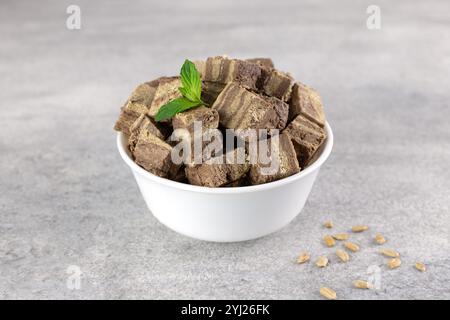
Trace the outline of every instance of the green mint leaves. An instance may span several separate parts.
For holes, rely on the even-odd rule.
[[[164,105],[160,108],[155,118],[156,121],[162,121],[168,119],[172,117],[176,114],[187,110],[200,105],[203,102],[195,101],[191,101],[188,99],[184,97],[180,98],[175,99]]]
[[[196,101],[201,102],[201,89],[202,85],[199,72],[197,70],[194,63],[188,60],[185,60],[180,72],[182,87],[178,88],[184,97],[192,101]]]
[[[202,84],[200,74],[193,63],[186,59],[180,71],[180,77],[182,86],[179,90],[183,96],[182,98],[178,98],[171,101],[161,107],[155,117],[155,121],[162,121],[170,118],[179,113],[206,103],[201,100],[201,94]]]

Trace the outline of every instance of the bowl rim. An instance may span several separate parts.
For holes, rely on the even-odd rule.
[[[117,137],[116,142],[120,154],[125,163],[130,167],[133,172],[136,172],[147,179],[166,186],[181,190],[195,192],[213,194],[236,194],[261,191],[275,188],[292,183],[307,176],[320,168],[322,164],[326,161],[330,154],[333,146],[334,137],[330,126],[328,122],[326,122],[324,127],[327,133],[327,136],[324,147],[321,152],[320,156],[310,165],[305,169],[291,176],[275,181],[259,185],[236,187],[228,187],[216,188],[192,185],[171,180],[157,176],[147,171],[138,165],[133,161],[128,153],[127,148],[122,141],[124,134],[121,132],[117,132]]]

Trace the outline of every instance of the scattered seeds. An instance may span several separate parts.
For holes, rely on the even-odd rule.
[[[365,225],[356,225],[358,226],[353,226],[351,230],[353,230],[351,231],[357,233],[365,231],[369,229],[369,227]]]
[[[329,228],[333,228],[333,222],[331,221],[326,221],[324,224],[325,227],[331,229]]]
[[[379,252],[385,256],[392,258],[387,262],[387,266],[391,269],[395,269],[401,266],[400,254],[394,250],[385,248],[381,248]],[[336,244],[335,240],[341,241],[344,240],[348,240],[350,236],[348,233],[338,233],[331,236],[326,234],[323,238],[324,242],[328,247],[332,247]],[[333,289],[326,287],[320,287],[320,294],[324,297],[330,300],[334,300],[337,299],[337,294]],[[364,280],[355,280],[353,283],[356,289],[373,289],[373,284]],[[345,251],[341,249],[337,249],[336,252],[337,257],[343,262],[348,262],[350,259],[350,255]],[[317,267],[322,268],[326,267],[329,262],[328,258],[325,256],[320,256],[315,263]],[[360,247],[356,244],[348,241],[343,244],[345,248],[353,252],[359,251]],[[302,264],[307,262],[310,260],[310,256],[308,252],[304,252],[299,256],[297,258],[297,263]],[[370,228],[366,225],[356,225],[351,228],[352,232],[357,233],[364,232]],[[375,242],[380,245],[385,244],[386,240],[382,234],[377,233],[374,238]],[[425,272],[427,267],[421,262],[416,262],[414,266],[418,271]],[[334,227],[333,222],[329,220],[324,222],[324,227],[330,229]]]
[[[356,252],[360,250],[359,246],[357,244],[350,242],[345,242],[344,244],[345,248],[346,248],[353,252]]]
[[[335,240],[329,235],[325,235],[323,239],[325,243],[328,247],[333,247],[335,244]]]
[[[354,285],[356,288],[363,289],[372,289],[373,287],[373,285],[369,282],[362,280],[356,280],[355,282],[354,280]]]
[[[390,269],[394,269],[399,267],[401,264],[401,260],[398,258],[393,258],[395,259],[391,259],[387,264]]]
[[[350,260],[350,255],[349,257],[348,253],[341,249],[337,249],[336,251],[336,255],[339,257],[342,262],[346,262]]]
[[[383,235],[382,235],[378,233],[377,235],[376,233],[375,240],[376,243],[381,245],[385,243],[386,241],[386,240]]]
[[[327,266],[328,264],[328,258],[325,256],[321,256],[317,259],[316,263],[317,267],[322,268]]]
[[[335,234],[331,236],[336,240],[348,240],[349,238],[349,234],[345,233],[337,233],[339,234]]]
[[[310,260],[310,256],[309,253],[305,252],[301,254],[297,259],[297,263],[302,264]]]
[[[427,271],[426,270],[426,268],[425,264],[424,264],[420,262],[416,262],[415,264],[415,268],[420,271],[423,272]]]
[[[391,249],[383,248],[380,251],[380,253],[388,257],[395,258],[397,258],[401,255],[399,253]]]
[[[337,299],[337,295],[335,291],[330,288],[326,287],[322,287],[321,289],[320,287],[320,294],[326,298],[330,300],[335,300]]]

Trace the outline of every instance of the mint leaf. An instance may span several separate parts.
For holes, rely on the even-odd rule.
[[[183,97],[171,101],[161,107],[154,119],[159,122],[170,118],[179,113],[198,106],[206,104],[201,99],[201,94],[202,84],[200,74],[197,70],[194,63],[186,59],[180,71],[180,76],[182,87],[178,88]]]
[[[202,84],[201,81],[200,74],[197,70],[194,63],[187,59],[186,59],[181,69],[180,74],[181,81],[182,85],[179,89],[183,96],[188,99],[192,101],[196,101],[201,102],[201,88]]]
[[[192,97],[191,98],[190,93],[187,89],[183,87],[180,87],[178,88],[182,95],[188,99],[189,100],[193,101],[197,101],[198,100],[194,97]]]
[[[178,98],[171,101],[161,107],[155,117],[155,120],[159,122],[164,120],[169,119],[172,117],[176,114],[192,108],[201,105],[201,102],[197,101],[191,101],[184,97],[182,98]]]

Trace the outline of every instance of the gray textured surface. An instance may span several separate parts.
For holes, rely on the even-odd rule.
[[[382,30],[370,31],[365,27],[366,8],[372,1],[223,1],[132,2],[126,1],[76,1],[82,8],[82,30],[70,31],[65,28],[65,8],[73,1],[9,1],[0,3],[0,178],[0,298],[266,298],[317,299],[319,286],[326,285],[335,288],[340,299],[371,299],[450,298],[450,115],[449,102],[450,46],[449,1],[376,1],[382,10]],[[271,56],[279,68],[290,71],[299,79],[317,88],[323,96],[328,118],[335,132],[335,147],[331,157],[322,170],[307,204],[300,216],[282,231],[255,241],[231,244],[219,244],[200,242],[176,234],[158,223],[148,212],[130,172],[117,154],[112,127],[121,104],[135,85],[160,75],[175,74],[185,57],[198,58],[223,53],[238,57]],[[339,264],[320,240],[326,232],[321,225],[329,217],[336,223],[336,230],[346,230],[355,223],[367,223],[372,229],[353,238],[364,248],[347,264]],[[388,246],[399,249],[404,264],[398,270],[387,270],[370,239],[377,230],[388,238]],[[371,291],[359,291],[351,287],[352,279],[369,277],[366,269],[371,266],[380,266],[381,288]],[[302,250],[309,250],[313,256],[330,253],[332,265],[320,271],[311,264],[299,266],[293,260]],[[68,265],[78,265],[83,273],[80,290],[69,290],[66,285]],[[429,265],[427,273],[420,273],[411,267],[417,259]]]

